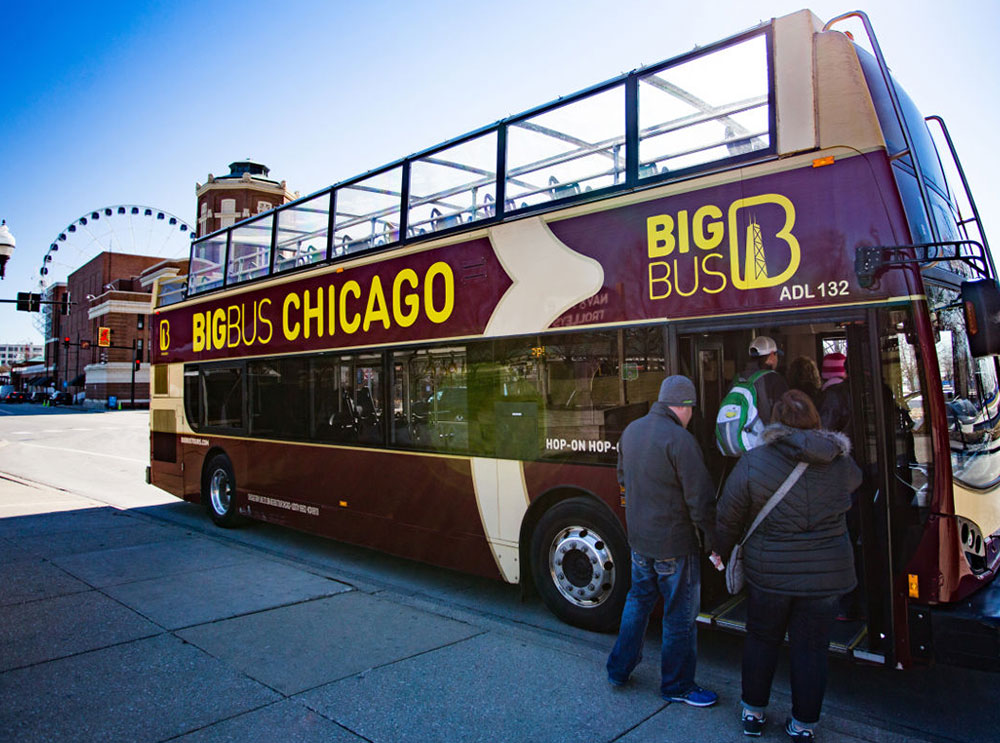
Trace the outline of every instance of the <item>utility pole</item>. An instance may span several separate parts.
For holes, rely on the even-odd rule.
[[[135,379],[137,360],[137,342],[136,338],[133,338],[132,347],[132,354],[131,365],[132,369],[131,374],[131,396],[130,409],[135,410]]]

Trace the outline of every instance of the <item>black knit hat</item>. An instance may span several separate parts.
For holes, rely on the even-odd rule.
[[[658,400],[668,406],[685,407],[695,407],[697,394],[693,382],[684,375],[674,375],[665,378],[661,384]]]

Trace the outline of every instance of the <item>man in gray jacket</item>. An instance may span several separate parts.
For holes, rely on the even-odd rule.
[[[629,542],[632,551],[631,586],[622,615],[619,636],[606,664],[610,684],[623,685],[639,661],[649,616],[660,594],[665,598],[661,647],[661,695],[665,700],[701,707],[714,705],[718,695],[695,685],[696,651],[696,620],[700,603],[700,552],[712,554],[713,563],[721,564],[712,549],[715,524],[714,490],[696,439],[686,429],[696,401],[696,389],[690,379],[677,375],[666,378],[648,414],[626,426],[618,446],[618,480],[624,488]]]

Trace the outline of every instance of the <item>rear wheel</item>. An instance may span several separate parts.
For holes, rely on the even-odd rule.
[[[207,465],[203,479],[202,499],[213,522],[220,527],[229,528],[240,525],[245,520],[237,513],[236,500],[236,483],[231,463],[228,457],[224,455],[217,455]]]
[[[534,530],[531,543],[532,573],[536,587],[548,607],[557,617],[570,624],[590,630],[605,632],[614,630],[618,625],[628,588],[630,563],[628,546],[622,527],[614,517],[594,501],[581,497],[561,501],[544,513]]]

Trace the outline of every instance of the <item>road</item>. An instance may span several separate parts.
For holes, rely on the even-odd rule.
[[[83,412],[78,409],[0,405],[0,740],[185,740],[554,741],[741,740],[738,724],[740,638],[701,629],[698,681],[720,693],[720,705],[708,711],[666,704],[657,697],[657,632],[647,637],[646,659],[625,691],[607,686],[602,665],[614,638],[562,625],[534,598],[523,599],[516,588],[261,524],[237,530],[216,530],[199,507],[182,503],[143,482],[148,453],[147,414],[140,411]],[[849,664],[834,658],[821,729],[822,741],[980,741],[996,739],[996,674],[944,667],[903,671]],[[779,727],[789,707],[786,663],[776,679],[768,737],[782,737]],[[105,607],[95,624],[71,621],[90,605]],[[130,663],[149,672],[124,674]],[[71,609],[63,605],[74,600],[88,605]]]

